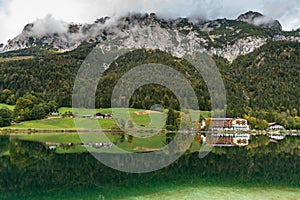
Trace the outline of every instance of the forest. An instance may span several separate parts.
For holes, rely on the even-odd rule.
[[[300,51],[299,44],[295,42],[270,41],[264,46],[250,54],[240,56],[232,63],[221,57],[212,57],[222,76],[225,85],[227,96],[227,117],[252,117],[270,122],[276,122],[290,127],[300,127],[300,122],[297,116],[300,111],[300,92],[299,88],[300,76]],[[3,54],[2,57],[35,55],[29,59],[0,62],[0,102],[12,105],[19,103],[24,104],[24,97],[35,103],[28,106],[30,110],[34,109],[36,113],[45,113],[63,106],[68,107],[72,106],[72,92],[75,78],[79,68],[88,54],[96,44],[84,43],[78,48],[70,52],[62,53],[46,53],[35,48]],[[146,50],[140,49],[118,58],[100,78],[96,95],[96,107],[106,108],[111,106],[111,97],[112,91],[118,80],[128,71],[139,65],[149,63],[160,63],[171,67],[182,74],[190,81],[198,99],[200,110],[211,110],[211,101],[207,87],[201,76],[195,72],[195,68],[185,60],[177,58],[158,50]],[[158,85],[145,85],[137,90],[130,99],[130,107],[148,109],[155,104],[162,104],[166,109],[172,105],[172,109],[179,110],[180,106],[177,98],[169,89]],[[28,115],[18,114],[14,116],[20,121],[40,118],[45,115],[37,116],[32,113]],[[16,108],[23,112],[26,107],[22,107]]]

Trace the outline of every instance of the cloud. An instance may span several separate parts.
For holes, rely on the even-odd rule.
[[[66,33],[68,30],[68,24],[65,22],[60,20],[56,20],[52,15],[47,15],[45,18],[36,20],[34,23],[34,26],[32,27],[30,32],[34,35],[37,36],[42,36],[47,34],[51,34],[58,33],[56,34]]]
[[[65,21],[78,23],[91,22],[100,17],[105,16],[116,16],[123,15],[129,12],[154,12],[160,15],[168,18],[185,17],[191,17],[195,18],[199,17],[211,19],[220,18],[237,18],[239,14],[245,13],[250,10],[261,12],[274,19],[278,19],[286,30],[300,27],[300,1],[296,0],[292,0],[288,1],[284,0],[254,0],[250,1],[230,0],[141,0],[50,0],[0,0],[0,24],[1,28],[0,35],[0,42],[4,42],[12,38],[20,33],[25,25],[50,14],[56,19]]]
[[[254,24],[258,26],[268,24],[273,22],[275,20],[269,17],[260,17],[255,19],[254,20]]]
[[[292,0],[288,1],[284,0],[268,0],[264,6],[263,9],[265,14],[272,17],[272,18],[277,19],[282,23],[284,31],[285,30],[290,30],[300,28],[300,1],[298,0]]]

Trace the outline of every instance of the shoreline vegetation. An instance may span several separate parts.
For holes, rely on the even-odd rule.
[[[168,109],[161,111],[130,108],[128,110],[125,108],[118,108],[120,113],[129,111],[130,118],[129,121],[121,123],[118,120],[118,125],[112,115],[114,109],[110,108],[106,108],[92,109],[61,107],[55,112],[48,114],[46,118],[42,119],[15,122],[8,126],[0,128],[0,135],[14,134],[16,133],[21,134],[44,133],[78,133],[93,132],[116,133],[123,132],[119,126],[127,127],[134,131],[133,123],[140,126],[145,127],[151,124],[151,117],[155,117],[159,121],[164,120],[164,114],[166,118],[170,114]],[[189,116],[189,127],[194,127],[192,130],[193,133],[205,133],[204,129],[198,127],[202,123],[199,121],[210,117],[211,113],[210,111],[198,111],[190,110],[188,116],[178,111],[173,110],[173,119],[166,119],[166,123],[167,125],[162,128],[162,132],[174,131],[178,130],[175,127],[179,128],[180,121],[183,121],[183,117]],[[237,133],[241,134],[245,133],[250,134],[270,134],[293,135],[300,135],[300,129],[272,130],[266,130],[267,124],[265,120],[264,125],[266,125],[265,129],[251,129],[248,131],[216,131],[225,134]],[[6,108],[12,111],[15,109],[15,106],[4,104],[0,104],[0,108]],[[253,123],[258,122],[253,117],[245,116],[246,120],[253,125]],[[82,127],[77,127],[76,124],[78,122],[85,125]],[[103,117],[108,114],[110,118]],[[90,116],[88,119],[82,116]],[[172,124],[171,130],[169,124]],[[151,127],[147,129],[151,131]],[[156,130],[155,126],[152,130]],[[99,114],[102,116],[95,116]],[[131,123],[131,127],[129,127]]]
[[[65,133],[117,133],[123,133],[123,131],[119,129],[66,129],[50,129],[28,128],[3,128],[1,129],[0,130],[0,135],[21,134],[39,134],[46,133],[44,134],[51,133],[53,134],[56,133],[60,134]],[[225,134],[245,134],[258,135],[275,134],[291,136],[300,136],[300,130],[294,131],[288,130],[284,130],[278,131],[272,130],[268,131],[264,130],[265,131],[257,130],[253,130],[249,131],[189,131],[185,133],[198,134],[216,133]],[[165,134],[169,132],[181,132],[179,131],[169,131],[165,129],[164,129],[159,132]]]

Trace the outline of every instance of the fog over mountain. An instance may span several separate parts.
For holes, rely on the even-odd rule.
[[[221,18],[227,18],[234,19],[242,13],[251,10],[263,13],[269,18],[278,19],[281,23],[284,30],[297,29],[300,25],[300,1],[296,0],[284,1],[286,0],[267,0],[263,1],[259,0],[248,1],[230,0],[142,0],[54,0],[50,1],[42,0],[0,0],[0,22],[1,26],[0,39],[0,43],[6,43],[7,40],[12,38],[19,34],[23,29],[24,25],[45,17],[49,14],[62,21],[78,23],[91,23],[96,19],[105,16],[109,16],[114,17],[127,14],[129,12],[147,13],[154,12],[166,18],[174,18],[183,17],[212,19]]]

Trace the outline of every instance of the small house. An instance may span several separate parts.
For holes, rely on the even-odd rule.
[[[55,116],[59,116],[59,112],[57,111],[55,111],[50,113],[52,114],[50,115]]]
[[[96,113],[94,116],[94,118],[100,119],[104,119],[105,118],[105,114],[100,113]]]
[[[268,130],[285,130],[285,127],[275,122],[271,123],[269,123],[269,127]]]

